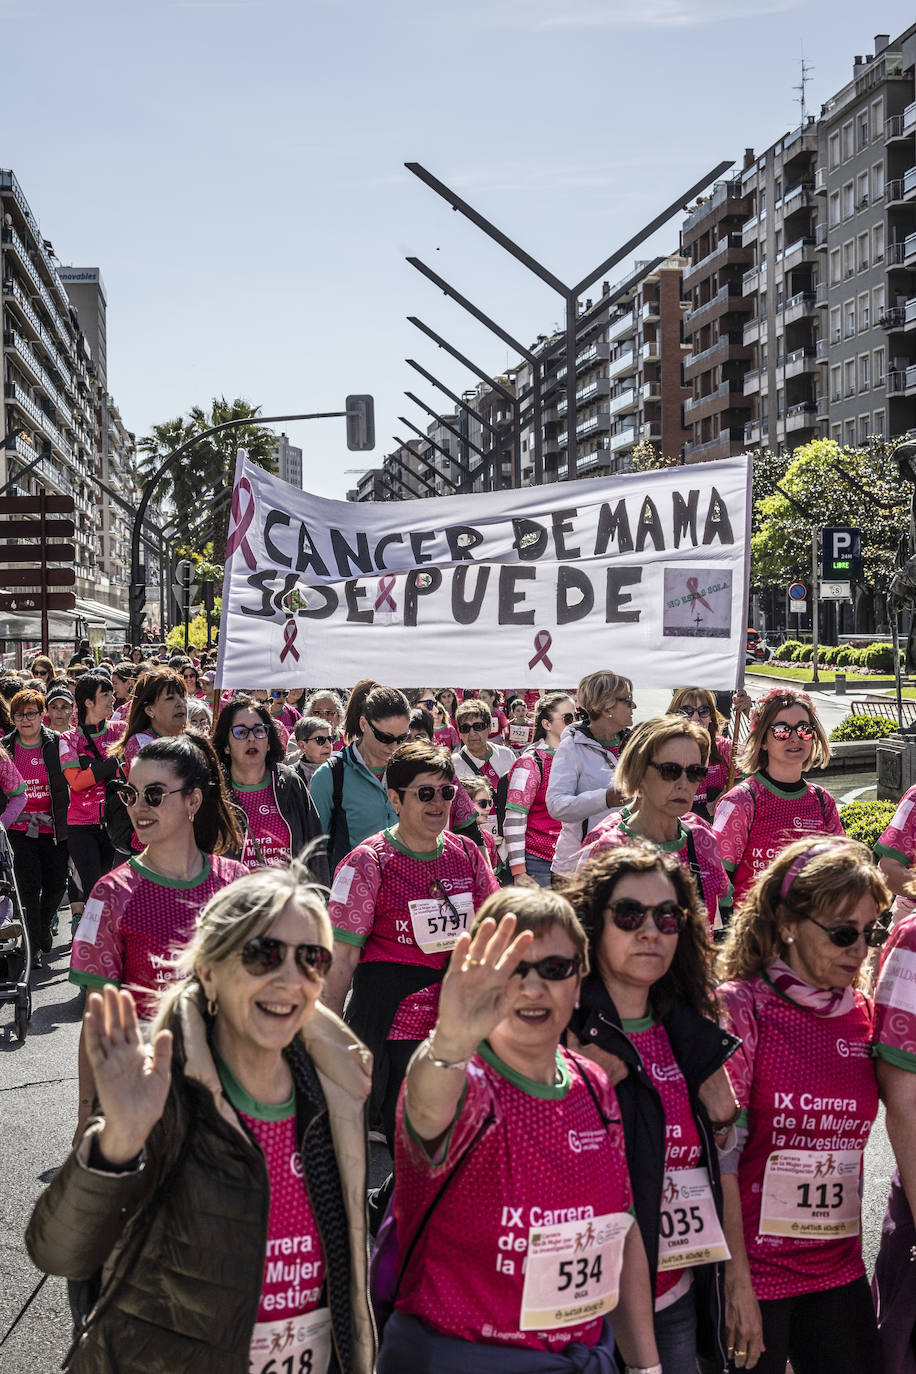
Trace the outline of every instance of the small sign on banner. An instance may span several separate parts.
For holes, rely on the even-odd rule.
[[[807,612],[807,600],[791,600],[789,606],[790,613],[803,614]]]

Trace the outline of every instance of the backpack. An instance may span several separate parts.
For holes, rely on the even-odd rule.
[[[101,826],[116,853],[130,857],[135,852],[133,846],[134,830],[125,805],[117,789],[127,780],[119,761],[116,776],[105,781],[104,786],[105,793],[101,819]],[[92,736],[84,735],[92,751],[99,760],[103,758]]]
[[[343,803],[343,791],[345,764],[341,753],[335,753],[328,761],[332,779],[332,800],[328,834],[328,856],[331,876],[339,863],[351,849],[347,819]]]

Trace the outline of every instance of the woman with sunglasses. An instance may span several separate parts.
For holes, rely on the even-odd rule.
[[[201,685],[199,669],[190,663],[185,663],[179,670],[185,683],[188,698],[194,698],[203,699],[204,693]]]
[[[884,943],[890,919],[888,890],[864,845],[847,839],[808,837],[786,847],[764,870],[737,911],[718,965],[726,1026],[743,1042],[729,1064],[729,1074],[742,1109],[735,1146],[721,1161],[726,1200],[726,1232],[732,1258],[726,1270],[727,1319],[735,1366],[768,1374],[783,1374],[789,1359],[797,1371],[828,1369],[833,1374],[857,1374],[882,1368],[874,1312],[862,1258],[860,1214],[863,1154],[878,1107],[878,1089],[871,1051],[872,1007],[860,989],[868,950]]]
[[[130,994],[110,986],[89,996],[82,1032],[99,1099],[93,1121],[36,1206],[26,1238],[34,1263],[52,1273],[81,1276],[104,1266],[101,1290],[68,1366],[73,1371],[117,1370],[121,1374],[195,1370],[196,1374],[306,1374],[372,1374],[375,1341],[367,1303],[364,1112],[369,1080],[364,1048],[318,1001],[331,958],[331,934],[321,898],[303,865],[257,870],[209,898],[176,965],[178,978],[161,1001],[149,1048],[144,1044]]]
[[[377,1374],[537,1374],[610,1374],[618,1369],[614,1346],[628,1369],[662,1374],[653,1331],[648,1269],[640,1230],[633,1225],[631,1192],[617,1100],[603,1072],[560,1044],[588,968],[587,939],[568,902],[554,891],[505,889],[483,904],[470,934],[461,934],[443,983],[437,1021],[411,1060],[397,1116],[395,1211],[398,1239],[396,1310],[385,1327]]]
[[[76,929],[87,898],[98,879],[111,868],[115,857],[115,850],[102,824],[107,782],[117,776],[117,761],[109,756],[109,750],[121,737],[124,724],[112,724],[111,717],[114,705],[112,681],[101,671],[89,671],[79,679],[74,692],[78,724],[67,734],[68,741],[79,762],[79,770],[68,770],[66,775],[71,794],[67,817],[69,852],[79,883],[72,883],[70,904],[72,929]]]
[[[615,786],[632,800],[588,834],[579,861],[580,868],[603,850],[640,842],[675,857],[694,876],[708,917],[710,930],[720,930],[731,913],[731,885],[722,863],[714,832],[691,808],[696,789],[706,776],[709,739],[707,731],[678,714],[644,720],[633,729],[620,755]]]
[[[752,715],[749,735],[738,761],[747,778],[718,799],[713,822],[724,866],[732,878],[736,907],[759,874],[799,833],[843,835],[843,830],[834,798],[827,790],[807,781],[803,775],[809,767],[826,767],[830,758],[830,746],[809,695],[792,689],[776,688],[759,699]]]
[[[327,982],[323,1000],[340,1015],[352,983],[346,1020],[373,1052],[373,1113],[381,1116],[388,1141],[392,1143],[398,1091],[411,1054],[435,1022],[439,983],[460,933],[468,928],[478,907],[498,885],[481,851],[473,842],[448,830],[451,803],[457,791],[452,761],[445,751],[425,742],[410,742],[399,747],[388,762],[386,779],[390,804],[397,822],[358,844],[336,870],[328,906],[335,938],[335,963]]]
[[[212,742],[224,772],[227,788],[245,817],[245,844],[236,856],[250,869],[265,866],[284,865],[322,835],[321,826],[305,780],[282,760],[286,757],[274,720],[266,706],[237,694],[219,715]],[[330,876],[324,846],[316,845],[311,855],[316,881],[327,886]]]
[[[302,709],[302,715],[320,718],[329,726],[333,752],[339,752],[346,743],[342,728],[344,713],[343,705],[337,693],[326,689],[311,693]]]
[[[561,875],[574,872],[584,837],[624,800],[615,785],[615,774],[619,754],[631,725],[635,704],[631,680],[608,671],[598,671],[583,678],[577,690],[577,705],[588,717],[587,723],[572,724],[567,727],[555,755],[546,797],[547,810],[552,818],[562,823],[555,850],[551,872]]]
[[[141,749],[157,738],[179,736],[185,728],[187,717],[187,687],[181,675],[169,668],[160,667],[146,671],[139,676],[129,707],[125,729],[120,739],[110,750],[111,755],[121,761],[124,772],[128,777],[134,759]]]
[[[461,797],[462,792],[469,798],[474,810],[486,857],[493,872],[501,877],[503,867],[499,850],[499,839],[496,832],[495,801],[493,790],[487,778],[462,778],[456,799]]]
[[[717,709],[715,695],[706,688],[686,687],[675,691],[666,714],[679,714],[708,730],[710,741],[707,777],[698,785],[692,809],[705,820],[711,822],[714,805],[719,796],[728,789],[729,774],[733,745],[733,741],[722,734],[727,722]],[[734,693],[732,705],[734,711],[750,713],[753,704],[748,693],[742,689]]]
[[[141,844],[141,852],[99,879],[90,893],[73,940],[69,980],[80,987],[99,988],[107,984],[130,987],[141,1021],[153,1020],[158,996],[175,975],[173,958],[192,935],[199,910],[214,893],[249,870],[226,854],[242,850],[243,838],[229,803],[217,758],[208,740],[184,733],[179,737],[158,739],[144,746],[131,767],[131,782],[121,785],[121,795]],[[79,1061],[80,1078],[78,1138],[88,1120],[93,1100],[92,1077],[82,1040]]]
[[[696,1374],[698,1327],[705,1332],[704,1351],[720,1370],[726,1368],[726,1332],[715,1316],[723,1311],[723,1261],[729,1256],[723,1232],[723,1202],[716,1141],[723,1140],[738,1108],[722,1067],[740,1044],[717,1026],[707,918],[686,868],[671,855],[631,846],[603,853],[586,864],[563,888],[588,935],[590,971],[571,1019],[569,1042],[608,1070],[617,1088],[636,1212],[654,1287],[655,1334],[664,1374]]]
[[[285,727],[287,731],[291,734],[301,714],[299,710],[288,702],[289,694],[286,689],[272,689],[269,698],[269,706],[270,714]]]
[[[41,683],[42,689],[45,693],[58,679],[58,672],[49,656],[41,654],[33,658],[30,665],[30,671],[33,678],[37,678]]]
[[[567,693],[559,691],[540,697],[534,710],[533,744],[517,758],[509,777],[504,827],[508,865],[516,886],[547,887],[551,886],[551,867],[561,826],[547,811],[546,798],[555,752],[566,729],[576,721],[575,705]]]
[[[330,728],[325,720],[316,716],[303,715],[296,723],[294,730],[294,740],[299,752],[299,756],[295,763],[296,770],[308,786],[316,769],[331,757],[333,750],[333,742]]]

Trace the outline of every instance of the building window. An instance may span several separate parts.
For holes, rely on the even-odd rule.
[[[848,240],[843,246],[843,274],[845,279],[851,278],[855,273],[855,240]]]
[[[859,356],[859,378],[858,385],[860,391],[866,391],[870,389],[869,373],[869,355],[866,353]]]
[[[884,261],[885,251],[885,227],[883,223],[879,223],[874,226],[872,232],[872,257],[873,265],[879,264]]]
[[[829,200],[829,226],[834,227],[840,223],[841,218],[840,197],[839,191],[831,193]]]
[[[885,286],[882,284],[873,288],[872,294],[873,312],[873,317],[879,321],[885,310]]]
[[[848,219],[854,214],[855,208],[855,190],[854,183],[851,181],[844,184],[842,191],[842,202],[843,218]]]
[[[837,248],[830,251],[830,282],[835,285],[839,283],[842,279],[841,249]]]
[[[856,448],[855,433],[855,420],[848,420],[845,424],[845,442],[847,447],[852,448]]]
[[[865,171],[858,176],[856,183],[856,209],[863,209],[867,207],[868,203],[869,173]]]
[[[851,300],[846,302],[844,306],[845,324],[845,338],[851,338],[856,332],[856,314],[855,301]]]
[[[842,159],[844,162],[848,160],[853,156],[854,147],[853,123],[851,120],[842,126],[841,134],[842,138]]]
[[[865,292],[860,295],[858,299],[858,327],[860,331],[868,329],[870,324],[869,315],[869,293]]]
[[[886,438],[886,424],[885,413],[882,409],[874,412],[873,421],[873,433],[875,437],[882,438]]]
[[[869,143],[869,123],[867,111],[858,117],[858,149],[864,149]]]
[[[832,170],[839,166],[841,158],[841,143],[839,131],[834,131],[829,138],[829,165]]]
[[[842,442],[842,428],[840,424],[835,424],[831,426],[831,439],[839,446]]]
[[[867,445],[869,434],[869,414],[859,416],[858,423],[859,445],[863,446]]]
[[[878,162],[871,168],[871,186],[873,199],[877,200],[883,197],[885,188],[884,181],[885,179],[884,166],[883,162]]]
[[[884,125],[883,104],[883,99],[879,97],[872,102],[871,109],[871,126],[875,131],[877,138]]]
[[[830,337],[833,343],[839,342],[842,336],[842,315],[841,308],[837,306],[832,308],[830,312]]]
[[[844,392],[846,397],[850,397],[854,395],[856,390],[855,383],[855,359],[847,359],[844,365]]]
[[[883,346],[874,350],[873,359],[874,365],[873,374],[876,387],[883,387],[885,383],[885,350]]]
[[[832,401],[837,402],[841,400],[842,393],[841,368],[838,364],[831,368],[831,381],[830,392]]]
[[[868,250],[869,236],[866,232],[859,235],[857,241],[857,262],[858,270],[862,271],[867,269],[869,265],[869,254]]]

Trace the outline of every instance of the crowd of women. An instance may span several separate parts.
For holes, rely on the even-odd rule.
[[[131,661],[88,667],[68,689],[46,659],[13,695],[0,777],[17,872],[38,870],[37,893],[20,879],[28,920],[47,949],[71,865],[71,979],[88,994],[79,1053],[79,1114],[72,1152],[36,1205],[26,1239],[36,1265],[70,1279],[76,1327],[71,1371],[365,1374],[696,1374],[754,1368],[767,1374],[914,1374],[916,1362],[913,1205],[916,1200],[916,927],[909,876],[916,847],[916,788],[872,854],[845,835],[832,796],[805,775],[828,760],[829,746],[810,698],[789,689],[726,701],[700,686],[676,690],[666,714],[633,725],[633,683],[609,670],[588,674],[574,691],[400,690],[365,679],[349,692],[258,689],[205,696],[206,665]],[[867,1283],[861,1240],[862,1157],[882,1097],[897,1165],[874,1283]],[[383,1187],[369,1191],[367,1129],[394,1161]],[[192,728],[193,702],[211,718]]]

